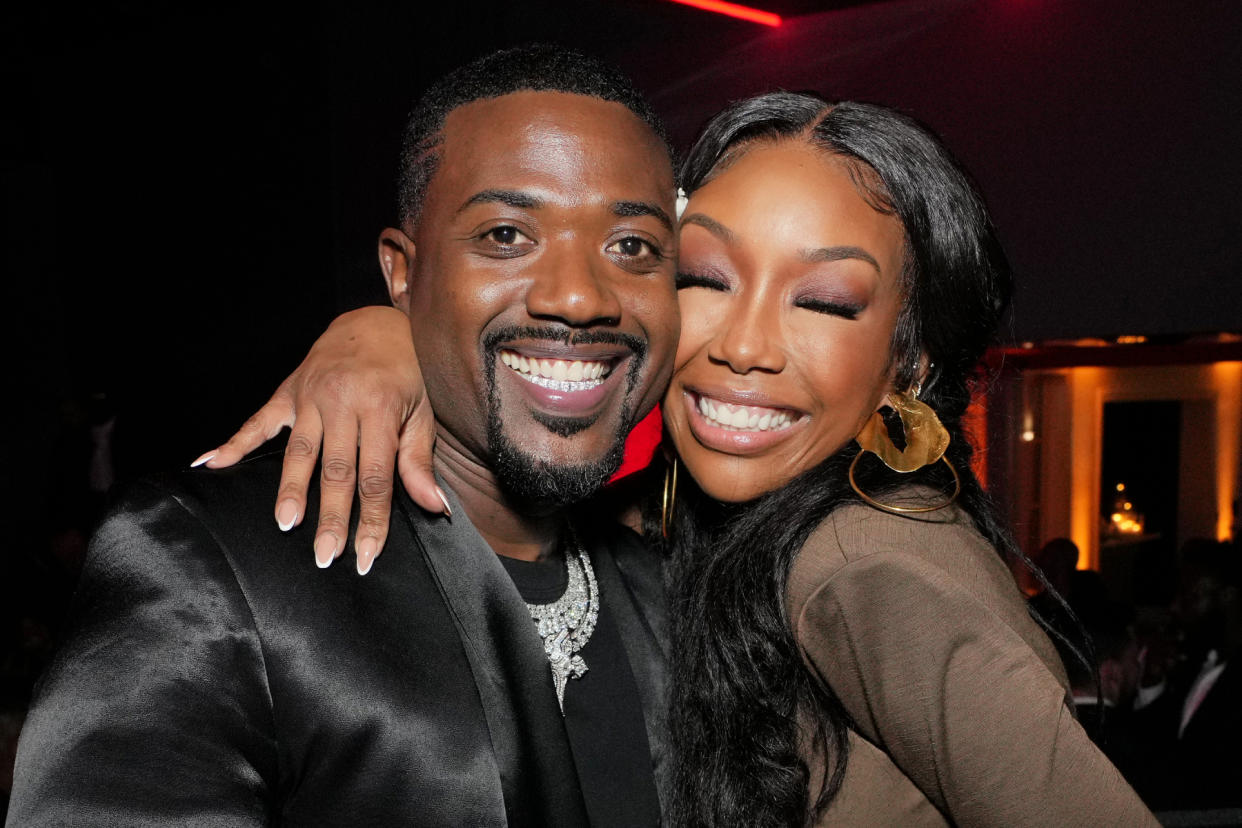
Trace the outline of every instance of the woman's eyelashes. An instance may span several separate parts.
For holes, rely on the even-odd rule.
[[[798,298],[794,303],[796,307],[823,314],[837,316],[850,320],[856,319],[863,309],[863,305],[857,303],[841,300],[810,297]]]
[[[677,271],[675,285],[677,290],[699,287],[712,290],[725,291],[729,290],[729,284],[724,278],[716,275],[683,271]]]

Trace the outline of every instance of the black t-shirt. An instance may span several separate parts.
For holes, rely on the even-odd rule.
[[[648,826],[660,823],[659,808],[641,702],[625,649],[609,608],[609,596],[601,591],[598,620],[588,643],[578,652],[588,669],[580,678],[568,678],[564,696],[565,725],[592,826]],[[534,562],[499,557],[525,602],[535,604],[552,603],[563,595],[569,580],[564,556],[558,555]]]

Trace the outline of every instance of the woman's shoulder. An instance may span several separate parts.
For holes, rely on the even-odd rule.
[[[788,581],[787,598],[790,611],[796,611],[818,592],[850,577],[850,573],[886,569],[898,578],[960,583],[985,600],[988,593],[998,602],[1012,609],[1021,608],[1021,599],[1011,573],[989,541],[979,533],[969,515],[955,506],[919,514],[893,514],[859,502],[835,508],[812,533],[793,562]],[[924,492],[912,489],[905,497],[912,504],[925,499]]]

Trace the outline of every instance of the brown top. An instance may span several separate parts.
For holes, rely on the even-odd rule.
[[[817,825],[1156,826],[1155,819],[1074,718],[1064,669],[1051,642],[1031,617],[1008,569],[962,511],[950,508],[919,517],[894,516],[861,504],[839,508],[811,535],[792,567],[787,596],[789,615],[809,670],[833,689],[856,724],[842,789]],[[818,779],[823,757],[811,756],[813,779]]]

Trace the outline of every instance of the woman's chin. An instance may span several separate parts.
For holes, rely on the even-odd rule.
[[[788,482],[764,473],[753,464],[746,463],[743,458],[713,458],[708,462],[698,462],[694,452],[688,452],[680,457],[685,471],[689,473],[702,492],[714,500],[724,503],[744,503],[783,486]]]

